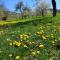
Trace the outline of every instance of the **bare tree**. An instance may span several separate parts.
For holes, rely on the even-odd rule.
[[[19,2],[16,6],[16,11],[19,10],[21,14],[22,20],[23,18],[28,16],[30,11],[30,8],[23,3],[24,2]]]
[[[37,6],[36,9],[37,16],[38,15],[42,15],[43,16],[47,14],[49,10],[49,4],[44,1],[40,1]]]
[[[52,3],[51,1],[53,8],[53,16],[56,16],[56,0],[52,0]],[[36,5],[37,4],[43,0],[34,0],[36,1]],[[46,0],[44,0],[44,1],[45,1]],[[44,4],[45,4],[45,3],[44,2]]]
[[[30,15],[31,11],[31,9],[29,7],[25,6],[23,10],[23,13],[24,17],[28,17]]]
[[[16,11],[19,10],[21,14],[22,20],[23,18],[23,10],[24,6],[23,2],[18,2],[20,3],[17,3],[16,7]]]

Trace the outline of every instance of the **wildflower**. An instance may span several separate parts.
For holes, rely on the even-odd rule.
[[[36,42],[32,41],[34,42],[29,42],[30,44],[34,44]]]
[[[24,45],[24,47],[27,47],[27,45]]]
[[[38,35],[42,35],[44,33],[40,32],[35,33]]]
[[[32,42],[30,42],[28,43],[32,44]]]
[[[36,51],[33,51],[32,54],[34,57],[36,55]]]
[[[51,41],[53,45],[55,45],[55,41]]]
[[[14,43],[10,42],[9,45],[12,46],[13,44]]]
[[[40,51],[36,51],[38,55],[39,53],[40,55]]]
[[[20,45],[21,47],[21,42],[19,42],[15,41],[15,45],[19,47]]]
[[[23,35],[27,38],[29,38],[29,36],[27,35]]]
[[[20,56],[16,56],[15,59],[18,60],[20,59]]]
[[[40,44],[42,45],[39,45],[40,48],[44,48],[44,45]]]
[[[7,41],[11,41],[10,38],[7,38]]]
[[[44,36],[41,37],[44,39],[46,39],[46,37]]]
[[[34,44],[36,42],[32,41],[31,43]]]
[[[12,57],[12,54],[9,54],[9,57]]]
[[[25,40],[30,37],[26,34],[22,34],[21,36],[20,34],[20,38]]]
[[[20,35],[21,40],[23,37],[23,35]]]

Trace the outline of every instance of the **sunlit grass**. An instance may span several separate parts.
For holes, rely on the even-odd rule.
[[[24,22],[28,22],[30,20],[26,19],[28,20],[24,20],[22,21],[21,19],[21,23],[23,23],[22,26],[20,23],[13,26],[13,25],[8,27],[2,26],[4,27],[0,29],[0,60],[30,60],[28,59],[36,60],[34,59],[39,60],[51,60],[55,59],[56,60],[60,59],[60,53],[59,49],[55,49],[58,48],[56,46],[57,44],[60,40],[60,17],[58,16],[53,18],[51,17],[46,17],[39,20],[32,21],[31,19],[32,22],[30,22],[27,24],[22,22],[26,21]],[[18,21],[13,21],[9,22],[5,21],[7,22],[1,21],[0,24],[2,24],[16,23],[20,22],[20,20]]]

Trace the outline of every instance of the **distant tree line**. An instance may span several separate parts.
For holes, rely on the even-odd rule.
[[[16,6],[15,11],[19,11],[20,12],[20,16],[22,19],[33,15],[34,16],[44,16],[49,13],[50,10],[49,5],[49,4],[44,1],[46,0],[34,0],[36,3],[34,7],[34,10],[27,5],[23,4],[25,3],[21,1],[16,4]],[[6,7],[5,7],[3,3],[1,5],[0,3],[0,8],[2,8],[3,14],[2,20],[7,20],[8,15],[8,11]],[[52,8],[53,13],[53,17],[57,16],[56,15],[56,10],[57,12],[56,7],[56,1],[55,0],[51,0],[52,5],[53,9]],[[27,1],[28,1],[29,0],[27,0]]]
[[[38,16],[39,15],[45,16],[44,15],[48,14],[50,9],[49,8],[49,4],[44,1],[46,0],[35,0],[36,4],[34,5],[36,6],[34,12],[35,10],[34,15]],[[17,3],[16,7],[16,11],[19,10],[21,14],[22,19],[26,14],[26,12],[24,16],[24,11],[27,11],[30,15],[30,13],[29,13],[31,9],[28,9],[30,8],[26,6],[22,3],[24,2],[21,2]],[[52,2],[53,11],[52,9],[53,13],[53,17],[56,16],[56,1],[54,0],[50,1]],[[32,14],[33,13],[31,13],[31,14]]]

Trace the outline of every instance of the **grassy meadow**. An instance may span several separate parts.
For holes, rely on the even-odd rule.
[[[36,19],[36,17],[24,19],[22,20],[8,21],[1,21],[0,24],[0,60],[60,60],[60,48],[59,48],[56,46],[60,44],[60,18],[59,16],[53,17],[49,16],[51,17],[37,17]]]

